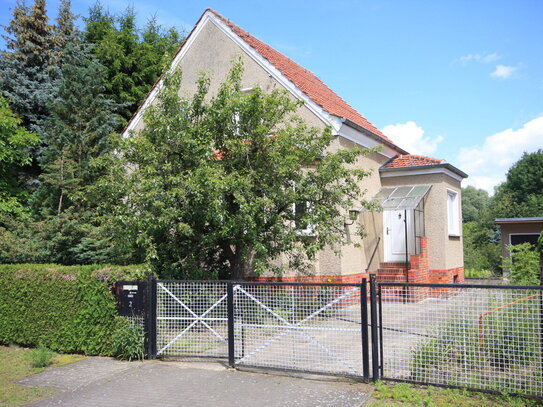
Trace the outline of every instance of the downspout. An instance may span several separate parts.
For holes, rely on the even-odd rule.
[[[407,209],[404,209],[404,222],[405,244],[405,248],[406,252],[405,257],[405,268],[406,282],[409,283],[409,266],[408,259],[409,261],[408,244],[408,240],[407,219]],[[409,291],[408,287],[405,287],[404,296],[404,302],[408,302],[408,295]]]
[[[405,248],[406,252],[405,257],[405,261],[406,277],[408,281],[408,272],[409,268],[408,263],[409,258],[408,247],[408,239],[407,220],[407,211],[408,210],[404,209],[404,223],[405,243]]]

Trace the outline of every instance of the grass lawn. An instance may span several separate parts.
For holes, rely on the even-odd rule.
[[[61,355],[55,354],[51,361],[51,366],[44,368],[33,368],[31,365],[31,358],[30,354],[32,350],[15,346],[0,346],[0,406],[19,406],[53,394],[57,390],[49,388],[34,388],[17,385],[13,381],[32,374],[38,373],[51,368],[68,364],[85,358],[80,355]]]
[[[396,406],[447,407],[463,406],[470,407],[503,407],[508,406],[515,407],[542,406],[541,400],[535,400],[518,397],[496,395],[453,389],[449,389],[426,387],[420,387],[405,383],[393,384],[386,384],[378,381],[376,388],[368,407]]]

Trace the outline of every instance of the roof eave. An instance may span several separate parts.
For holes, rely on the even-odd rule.
[[[468,178],[468,175],[459,169],[449,163],[439,163],[441,164],[436,164],[416,166],[399,167],[387,168],[382,166],[379,170],[381,172],[395,172],[413,170],[434,169],[443,168],[448,170],[463,178]]]
[[[378,135],[361,126],[347,118],[341,118],[341,122],[348,126],[353,128],[356,130],[361,132],[369,137],[374,139],[381,143],[386,145],[401,154],[409,154],[408,152],[402,149],[396,145],[384,139]]]
[[[531,218],[496,218],[495,221],[496,224],[512,224],[539,223],[543,223],[543,217],[535,217]]]

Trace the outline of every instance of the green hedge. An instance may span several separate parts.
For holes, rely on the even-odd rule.
[[[27,346],[35,346],[42,344],[53,350],[60,352],[82,353],[90,355],[112,355],[111,337],[114,329],[114,319],[116,315],[116,301],[111,289],[113,283],[122,279],[140,279],[144,277],[144,266],[70,266],[23,264],[21,265],[0,265],[0,343],[7,344],[12,343]]]

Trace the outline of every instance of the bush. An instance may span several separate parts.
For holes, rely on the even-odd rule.
[[[510,270],[510,276],[512,284],[523,285],[540,285],[540,254],[529,242],[517,245],[509,245],[510,256],[504,259],[504,267]]]
[[[33,349],[30,354],[31,362],[32,367],[36,368],[40,368],[48,366],[51,362],[52,357],[54,356],[54,352],[42,345],[37,348]]]
[[[111,335],[114,330],[115,318],[117,314],[115,298],[107,285],[121,279],[143,277],[143,268],[136,266],[121,267],[34,265],[0,265],[0,343],[7,344],[13,343],[25,346],[36,346],[40,344],[58,352],[69,353],[82,353],[92,355],[112,355]]]
[[[113,356],[121,360],[142,360],[144,357],[144,334],[142,326],[136,321],[134,319],[118,316],[115,322],[115,330],[112,337]]]

